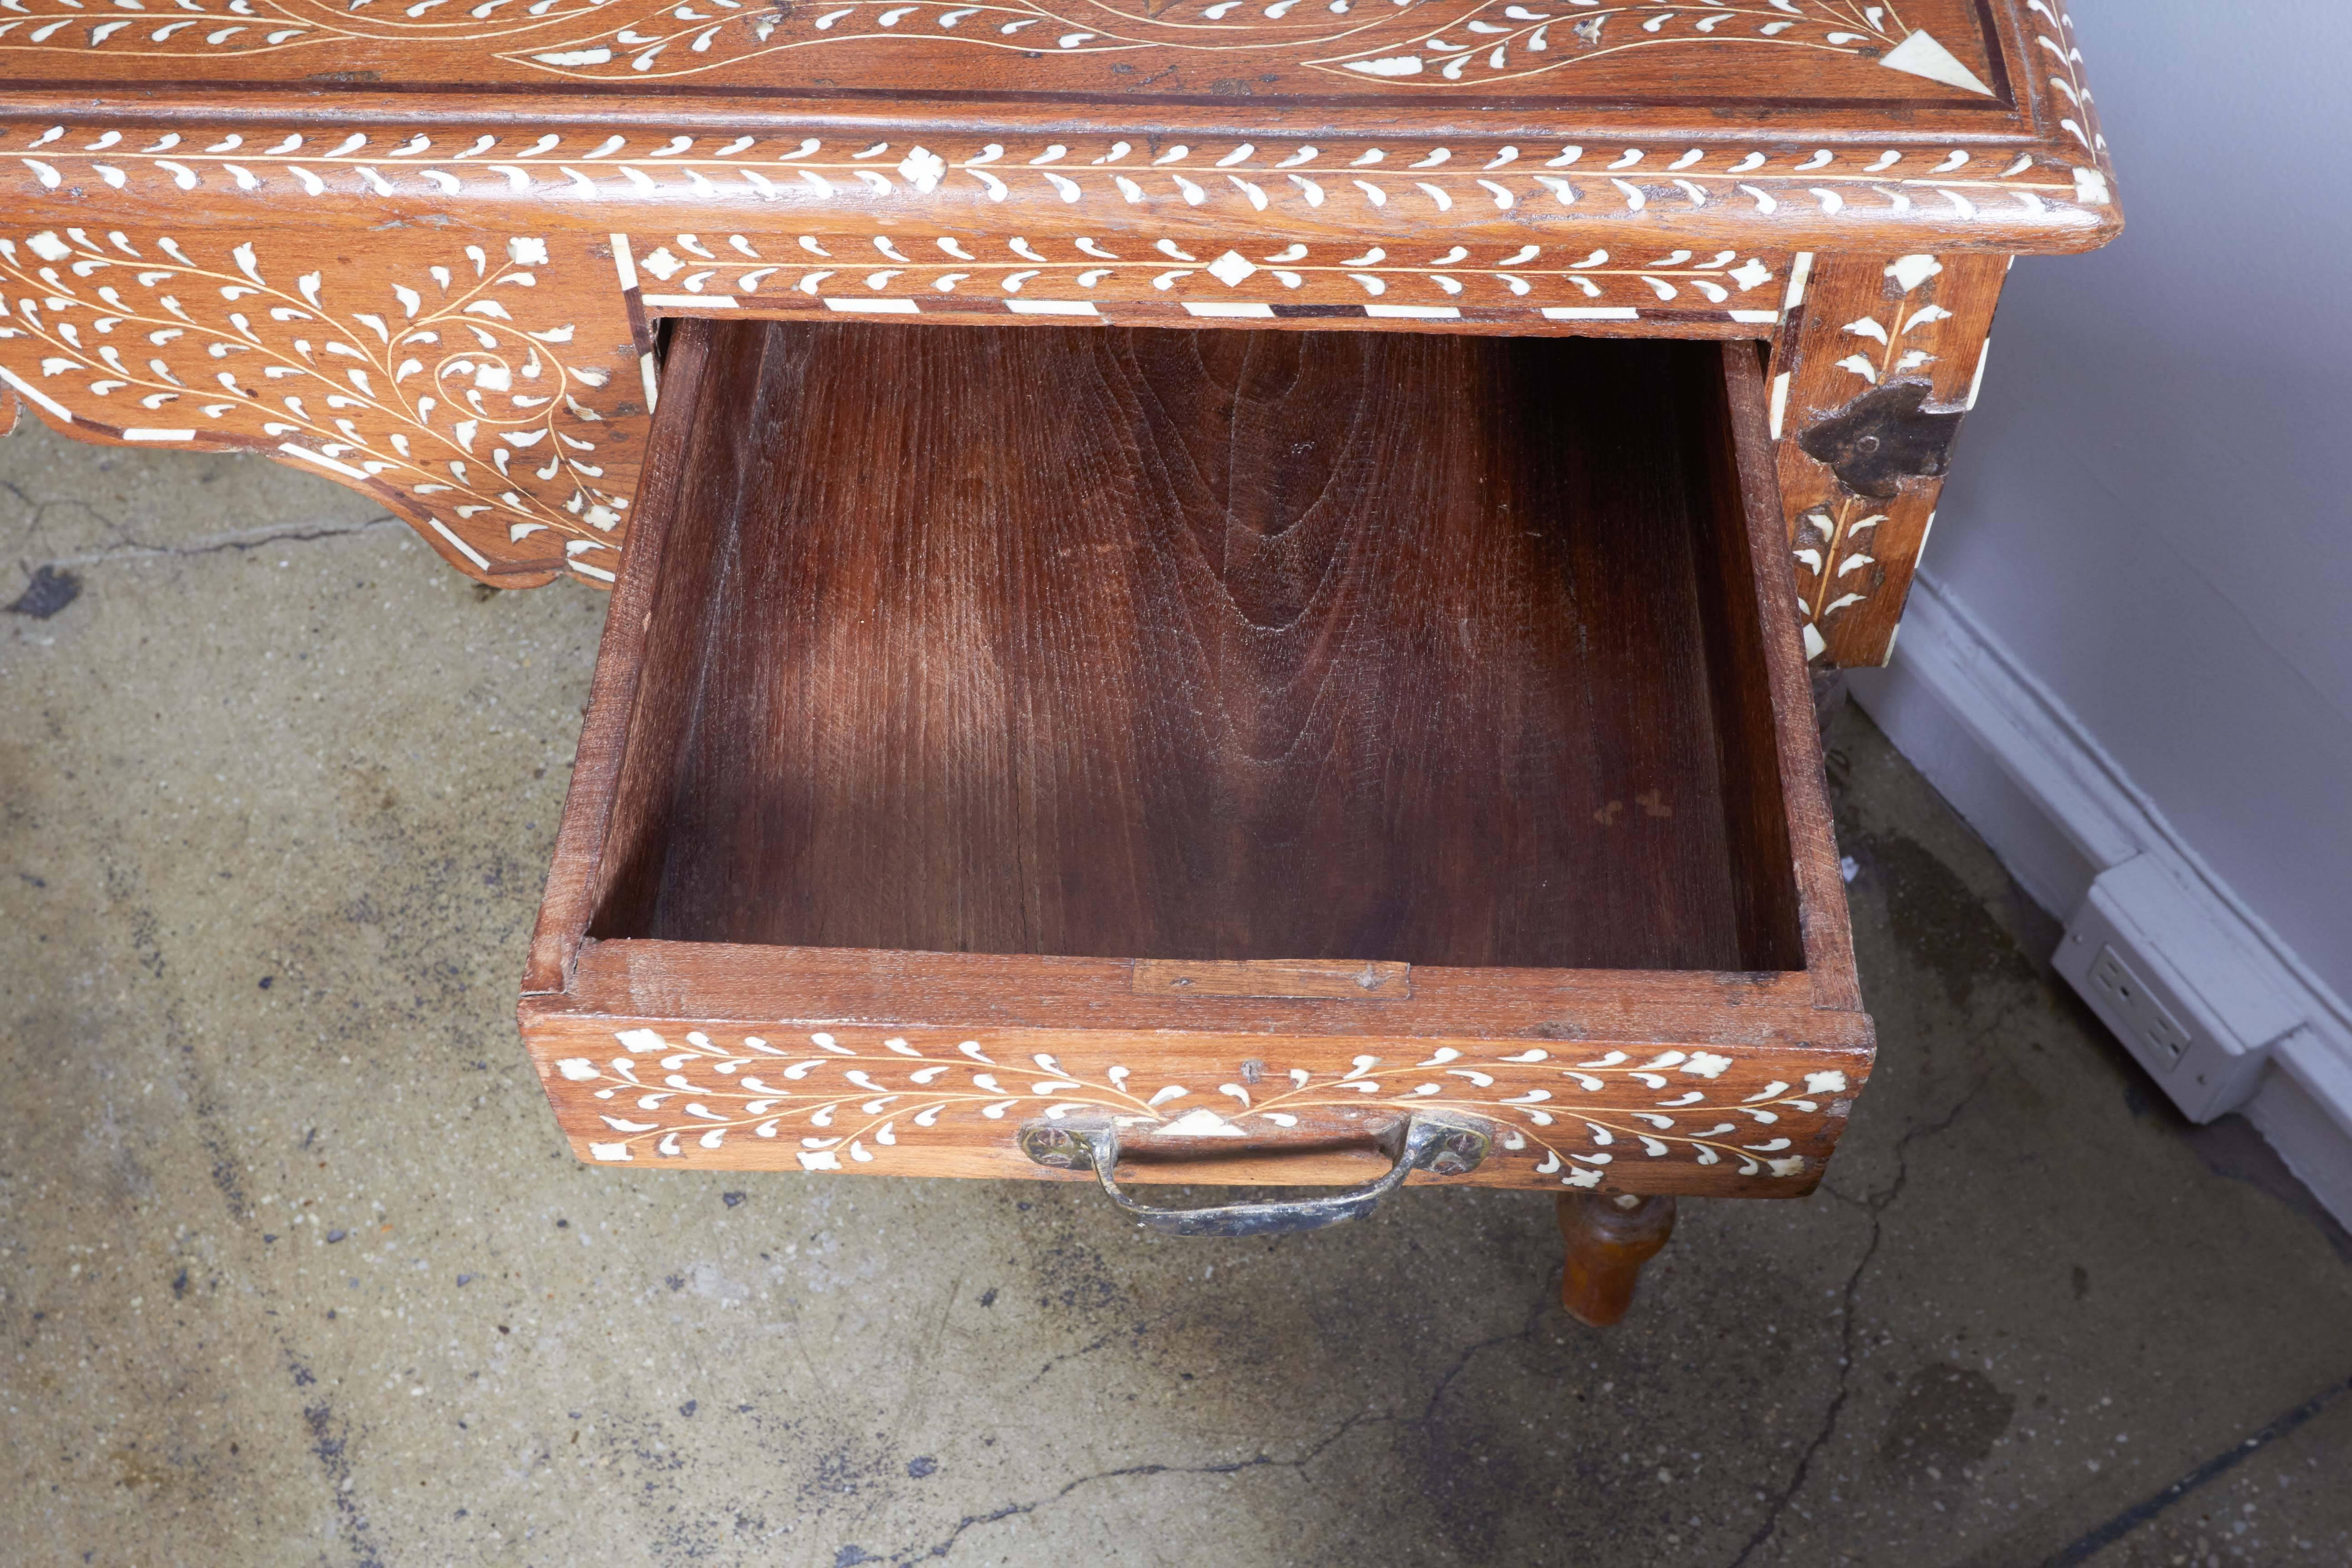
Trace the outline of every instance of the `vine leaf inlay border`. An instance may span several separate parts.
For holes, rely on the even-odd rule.
[[[67,52],[148,58],[215,59],[333,47],[467,47],[534,73],[576,79],[639,80],[693,76],[794,50],[940,46],[1013,56],[1018,61],[1150,50],[1242,66],[1291,66],[1366,85],[1425,91],[1544,77],[1630,52],[1665,48],[1798,50],[1852,58],[1976,96],[1993,91],[1932,34],[1908,26],[1893,5],[1855,0],[1646,0],[1612,5],[1576,0],[1189,0],[1152,13],[1102,0],[861,0],[776,6],[729,0],[541,0],[508,10],[503,0],[459,10],[378,0],[117,0],[117,10],[99,12],[73,0],[8,0],[0,21],[0,52]]]
[[[615,395],[635,390],[582,336],[579,322],[539,308],[540,272],[551,262],[548,239],[520,235],[498,242],[446,241],[408,265],[342,269],[322,261],[307,272],[268,259],[271,240],[206,235],[226,256],[203,261],[171,236],[65,229],[0,237],[0,380],[60,424],[96,426],[128,442],[253,447],[402,500],[457,557],[488,576],[541,533],[561,542],[560,564],[593,582],[610,583],[635,469],[605,458]],[[549,289],[560,315],[575,301]]]
[[[642,1151],[665,1161],[722,1149],[734,1137],[777,1141],[806,1170],[838,1171],[906,1163],[906,1130],[959,1129],[973,1142],[1006,1142],[1019,1121],[1098,1110],[1160,1136],[1216,1139],[1276,1132],[1297,1125],[1302,1113],[1337,1109],[1452,1110],[1498,1122],[1497,1148],[1570,1188],[1598,1188],[1615,1162],[1679,1161],[1704,1167],[1728,1163],[1743,1177],[1796,1178],[1810,1163],[1780,1124],[1790,1115],[1819,1117],[1851,1089],[1842,1068],[1810,1071],[1801,1089],[1779,1079],[1732,1103],[1717,1103],[1709,1089],[1735,1063],[1730,1056],[1703,1049],[1605,1050],[1589,1059],[1554,1061],[1545,1047],[1483,1057],[1445,1046],[1417,1060],[1357,1054],[1343,1075],[1268,1064],[1258,1086],[1150,1075],[1112,1064],[1097,1075],[1068,1070],[1054,1053],[1033,1052],[1026,1062],[999,1062],[978,1039],[964,1039],[944,1053],[894,1035],[861,1050],[822,1030],[790,1047],[749,1035],[730,1048],[693,1029],[679,1043],[647,1026],[613,1032],[625,1056],[564,1056],[551,1064],[555,1076],[589,1092],[604,1131],[586,1139],[593,1160],[629,1163]]]

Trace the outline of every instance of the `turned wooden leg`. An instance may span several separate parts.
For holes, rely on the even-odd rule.
[[[1598,1328],[1619,1322],[1631,1305],[1643,1265],[1664,1247],[1673,1231],[1677,1212],[1674,1197],[1563,1194],[1558,1197],[1558,1219],[1566,1251],[1561,1289],[1563,1310],[1580,1321]]]

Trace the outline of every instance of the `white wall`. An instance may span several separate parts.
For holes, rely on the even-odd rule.
[[[2189,1026],[2189,1046],[2168,1053],[2084,977],[2084,995],[2165,1091],[2197,1118],[2242,1108],[2336,1216],[2352,1227],[2352,103],[2340,87],[2352,49],[2352,0],[2072,0],[2083,47],[2117,163],[2128,231],[2099,255],[2019,263],[1998,320],[1983,402],[1964,430],[1940,519],[1890,669],[1854,677],[1858,698],[2039,900],[2076,924],[2062,951],[2086,969],[2093,942],[2123,941],[2141,989]]]
[[[1982,403],[1965,428],[1926,564],[1940,585],[2080,721],[2195,850],[2340,996],[2352,995],[2352,4],[2345,0],[2071,0],[2079,37],[2117,166],[2127,232],[2098,255],[2020,261],[2001,305]]]

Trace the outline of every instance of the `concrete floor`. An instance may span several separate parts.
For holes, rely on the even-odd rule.
[[[1625,1326],[1596,1333],[1557,1314],[1550,1205],[1522,1194],[1407,1194],[1370,1223],[1291,1240],[1191,1244],[1142,1237],[1082,1189],[800,1176],[716,1177],[577,1167],[559,1142],[510,1021],[604,601],[568,584],[518,596],[475,590],[361,498],[257,460],[83,448],[33,428],[0,444],[0,601],[49,564],[23,610],[0,616],[0,1562],[112,1564],[1176,1563],[2129,1564],[2352,1563],[2352,1252],[2242,1123],[2185,1129],[2039,962],[2055,931],[1863,718],[1849,711],[1832,736],[1863,972],[1885,1049],[1826,1189],[1802,1204],[1693,1204]]]

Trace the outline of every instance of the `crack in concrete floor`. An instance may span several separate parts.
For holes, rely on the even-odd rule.
[[[1557,1278],[1547,1283],[1518,1331],[1484,1338],[1465,1347],[1433,1382],[1419,1416],[1352,1414],[1303,1452],[1287,1459],[1260,1454],[1246,1459],[1202,1465],[1146,1463],[1126,1466],[1076,1478],[1046,1497],[1028,1503],[1006,1505],[985,1514],[967,1515],[946,1539],[920,1551],[903,1551],[886,1560],[894,1563],[945,1558],[968,1530],[1029,1514],[1083,1488],[1103,1480],[1166,1475],[1227,1476],[1258,1468],[1304,1469],[1351,1432],[1367,1426],[1402,1424],[1426,1426],[1433,1422],[1449,1389],[1474,1360],[1485,1352],[1505,1344],[1531,1341],[1553,1310],[1558,1289]]]
[[[57,556],[33,564],[56,568],[75,568],[129,560],[160,557],[193,558],[223,552],[248,552],[278,545],[343,539],[376,530],[401,526],[400,520],[388,514],[352,524],[315,527],[267,527],[196,538],[182,543],[152,543],[137,542],[97,551]]]
[[[1892,1183],[1882,1192],[1853,1199],[1836,1192],[1826,1177],[1822,1187],[1839,1201],[1863,1208],[1871,1221],[1867,1242],[1843,1286],[1838,1387],[1825,1407],[1820,1427],[1801,1453],[1787,1484],[1770,1496],[1764,1516],[1727,1568],[1744,1568],[1771,1540],[1785,1511],[1803,1489],[1816,1458],[1832,1438],[1851,1392],[1855,1353],[1854,1335],[1863,1281],[1877,1255],[1884,1237],[1885,1214],[1899,1200],[1910,1176],[1908,1152],[1913,1143],[1949,1130],[1967,1110],[1989,1082],[1990,1071],[1982,1073],[1943,1118],[1906,1131],[1894,1146],[1897,1168]],[[2000,1026],[1998,1019],[1975,1037],[1979,1042]]]

